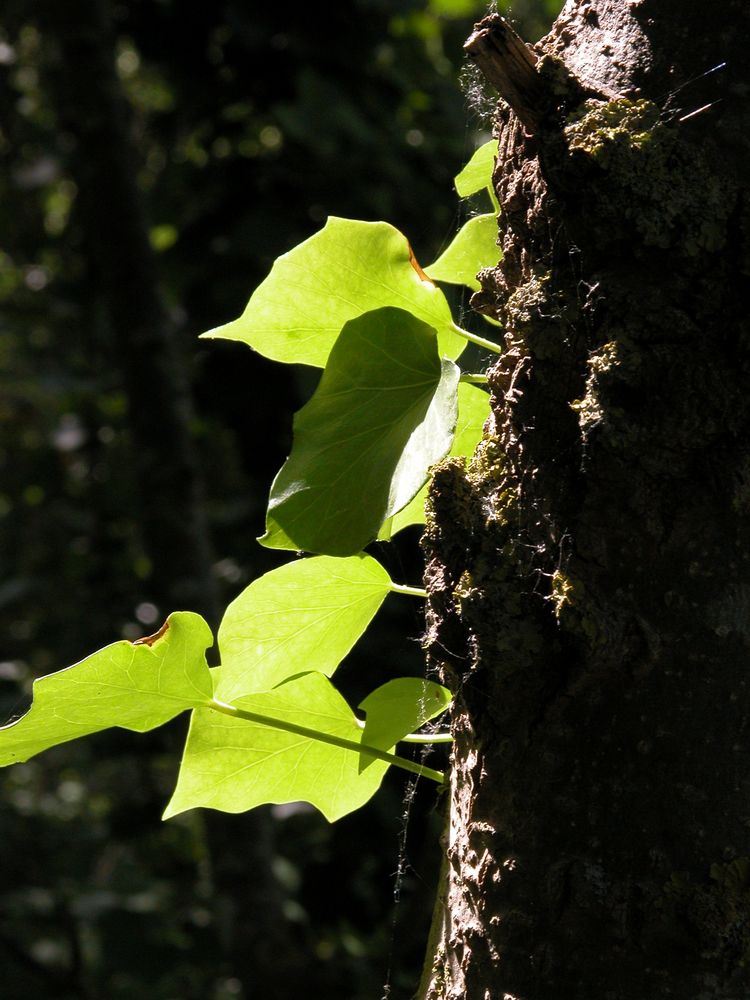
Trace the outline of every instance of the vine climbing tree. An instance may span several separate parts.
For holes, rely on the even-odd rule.
[[[624,1000],[678,996],[730,1000],[747,992],[750,923],[745,676],[750,605],[747,296],[749,250],[746,12],[736,0],[720,0],[708,34],[703,6],[671,0],[569,0],[549,36],[531,48],[496,14],[477,25],[466,50],[500,95],[495,140],[478,150],[456,180],[458,195],[490,198],[438,259],[422,267],[404,236],[389,225],[333,218],[314,236],[279,259],[237,320],[205,335],[238,340],[278,362],[320,369],[318,388],[295,418],[292,451],[270,487],[263,546],[289,552],[289,562],[254,581],[226,608],[218,631],[219,667],[207,666],[211,629],[199,614],[178,609],[153,636],[113,644],[35,683],[30,711],[0,729],[0,766],[24,761],[49,747],[113,726],[144,732],[190,711],[190,728],[167,818],[197,806],[238,813],[263,803],[307,800],[333,821],[367,802],[391,765],[450,787],[445,861],[423,982],[422,998]],[[387,680],[352,710],[334,685],[336,669],[390,592],[427,601],[426,644],[432,675]],[[369,547],[424,523],[425,589],[391,579]],[[441,283],[473,288],[477,322],[458,326],[451,314]],[[396,748],[454,740],[447,772]],[[496,359],[486,372],[460,362],[468,342]],[[451,733],[432,724],[452,704]]]
[[[447,454],[470,454],[478,440],[488,411],[484,372],[462,372],[456,361],[469,342],[496,353],[499,344],[456,324],[437,280],[477,287],[476,270],[496,253],[485,214],[469,221],[426,273],[404,236],[390,225],[331,218],[320,232],[277,260],[239,319],[204,335],[239,340],[278,362],[303,364],[323,369],[316,391],[295,418],[292,451],[271,486],[262,545],[311,557],[296,558],[256,580],[226,608],[217,634],[221,665],[210,669],[205,654],[215,641],[206,620],[191,610],[173,612],[155,634],[105,647],[76,665],[35,681],[30,711],[0,729],[0,766],[23,762],[50,747],[115,726],[145,733],[190,710],[190,728],[175,791],[164,818],[201,806],[236,814],[262,804],[308,801],[332,821],[363,805],[376,792],[389,765],[443,784],[443,772],[392,751],[397,742],[424,744],[451,742],[449,732],[414,732],[445,711],[452,698],[449,690],[431,680],[408,677],[386,681],[361,702],[358,717],[329,680],[390,592],[425,599],[425,590],[393,581],[365,548],[425,519],[425,485],[433,465]],[[489,188],[493,143],[479,149],[456,180],[459,193],[468,197]]]

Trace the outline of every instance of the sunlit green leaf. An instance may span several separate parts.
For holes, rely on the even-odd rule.
[[[370,556],[361,554],[346,558],[319,556],[294,561],[271,571],[253,582],[227,608],[218,635],[222,663],[215,692],[217,698],[230,703],[240,696],[269,690],[291,676],[307,671],[317,671],[330,676],[366,628],[390,589],[390,578],[380,564]]]
[[[357,553],[376,537],[384,520],[403,507],[426,481],[429,467],[445,455],[452,444],[456,417],[456,390],[460,372],[452,362],[439,360],[434,330],[403,310],[385,308],[348,322],[337,341],[315,395],[295,417],[293,451],[271,486],[264,545],[342,556]]]
[[[282,362],[324,366],[333,345],[345,323],[365,312],[387,306],[405,309],[437,330],[440,354],[456,359],[465,346],[465,341],[455,333],[449,306],[442,292],[429,281],[416,263],[407,240],[397,229],[383,222],[365,222],[331,217],[321,231],[276,260],[269,275],[254,292],[242,316],[237,320],[202,335],[243,341],[260,353]]]
[[[308,735],[286,732],[269,725],[228,716],[207,708],[194,711],[175,793],[165,813],[165,819],[191,808],[207,807],[237,814],[261,804],[306,800],[317,807],[331,822],[363,805],[377,789],[389,764],[381,760],[368,758],[359,750],[330,745]],[[236,700],[235,706],[245,711],[334,736],[361,746],[364,731],[346,702],[323,674],[310,673],[291,679],[271,691]],[[400,727],[382,727],[383,740],[370,744],[387,751],[402,737],[431,716],[406,717],[403,713]],[[431,703],[443,701],[428,694],[426,701]]]
[[[460,383],[458,390],[458,416],[454,441],[448,455],[471,457],[482,436],[484,424],[489,414],[489,397],[487,393],[468,383]],[[396,514],[391,521],[389,534],[392,535],[412,524],[423,524],[425,520],[425,506],[427,486],[416,495],[408,505]]]
[[[184,710],[211,701],[212,685],[204,650],[214,642],[209,627],[199,615],[187,611],[171,614],[161,635],[149,642],[134,643],[121,641],[108,646],[70,667],[39,679],[33,684],[33,703],[26,715],[0,729],[0,766],[21,762],[52,746],[114,726],[141,732],[160,726]]]
[[[425,679],[411,677],[392,679],[375,690],[358,706],[366,714],[366,721],[362,739],[365,744],[387,747],[393,745],[406,735],[447,709],[452,699],[451,693],[439,684]],[[361,767],[371,766],[372,761],[362,757]]]
[[[427,272],[433,280],[465,285],[474,290],[481,288],[476,274],[482,269],[495,266],[501,257],[501,252],[497,244],[498,232],[497,220],[493,213],[473,217],[461,228],[451,243],[435,262],[427,267]]]
[[[454,179],[456,189],[460,197],[467,197],[492,186],[492,175],[498,150],[497,140],[493,139],[479,147],[474,153],[466,165]]]
[[[358,753],[269,726],[223,715],[207,708],[194,711],[175,793],[165,813],[165,819],[191,808],[207,807],[233,813],[245,811],[261,804],[303,800],[313,803],[331,821],[363,805],[377,790],[388,765],[380,760],[360,775]],[[363,732],[349,706],[322,674],[310,673],[291,680],[268,692],[236,700],[237,708],[318,730],[360,744]]]

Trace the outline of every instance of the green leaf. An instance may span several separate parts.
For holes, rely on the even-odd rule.
[[[459,231],[451,243],[435,262],[427,267],[427,272],[432,279],[449,283],[466,285],[473,290],[477,290],[481,287],[476,275],[481,269],[495,266],[502,255],[497,243],[498,235],[497,219],[494,214],[483,214],[470,219]]]
[[[292,453],[272,484],[263,544],[270,547],[298,549],[338,556],[355,555],[377,536],[383,522],[408,502],[426,481],[429,467],[447,453],[453,440],[459,370],[452,362],[439,359],[434,330],[402,309],[384,308],[364,315],[346,324],[334,347],[316,393],[295,417]]]
[[[32,706],[24,716],[0,729],[0,766],[21,762],[52,746],[114,726],[141,732],[160,726],[186,709],[211,702],[212,683],[204,652],[214,642],[209,627],[199,615],[189,612],[171,614],[156,637],[137,643],[121,641],[108,646],[70,667],[34,681]]]
[[[483,434],[483,427],[489,413],[489,397],[487,393],[468,383],[461,383],[458,388],[458,416],[453,444],[449,452],[449,456],[460,456],[471,457]],[[393,535],[407,526],[414,524],[423,524],[425,520],[425,505],[427,490],[426,485],[406,507],[397,513],[392,520],[389,534]]]
[[[497,140],[493,139],[479,147],[474,153],[466,165],[455,178],[454,182],[457,192],[461,198],[468,197],[486,188],[492,191],[492,175],[498,150]]]
[[[268,357],[281,362],[324,366],[330,351],[344,324],[366,312],[386,306],[400,307],[436,329],[441,354],[456,359],[466,344],[456,333],[448,304],[443,294],[421,271],[403,234],[384,222],[364,222],[331,217],[321,231],[276,260],[269,275],[254,292],[242,316],[236,321],[207,332],[202,336],[239,340]]]
[[[380,686],[360,703],[359,708],[367,714],[362,739],[365,744],[377,746],[392,746],[406,735],[446,710],[452,701],[452,695],[445,687],[425,679],[409,677],[393,679]],[[361,763],[362,768],[370,766],[373,760],[363,757]]]
[[[194,711],[176,789],[163,817],[167,819],[191,808],[207,807],[235,814],[265,803],[307,801],[317,807],[331,822],[363,805],[377,790],[389,764],[377,758],[364,768],[362,745],[363,729],[348,705],[326,677],[315,672],[292,678],[271,691],[236,700],[235,708],[268,718],[267,724],[234,717],[204,707]],[[323,734],[347,741],[354,747],[333,746],[309,734],[312,725]],[[273,727],[272,719],[301,728],[304,733],[286,731]],[[394,726],[383,737],[394,743],[410,730],[402,728],[394,735]],[[392,744],[378,743],[378,749],[389,750]]]
[[[262,804],[304,800],[316,805],[331,821],[361,806],[375,793],[388,766],[380,761],[365,774],[359,775],[359,754],[269,726],[225,715],[208,708],[194,711],[175,792],[164,814],[165,820],[190,808],[207,807],[235,814]],[[273,690],[236,701],[236,708],[318,730],[350,741],[361,742],[362,732],[350,707],[322,674],[310,673],[290,680]]]
[[[214,696],[229,703],[241,696],[269,690],[295,674],[314,670],[330,676],[366,628],[390,590],[391,579],[380,564],[370,556],[361,554],[344,559],[322,556],[297,560],[271,571],[253,582],[229,605],[220,627],[218,636],[222,665],[216,673],[218,680]]]

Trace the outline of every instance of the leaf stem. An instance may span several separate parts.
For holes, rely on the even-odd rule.
[[[413,733],[402,737],[401,742],[424,744],[433,744],[452,743],[453,739],[452,734],[448,732],[438,732],[428,733]]]
[[[459,381],[461,382],[482,385],[487,384],[488,378],[485,373],[461,373]]]
[[[389,585],[389,589],[393,592],[426,599],[428,595],[425,589],[396,584],[392,580]]]
[[[495,353],[502,353],[502,347],[495,342],[487,340],[460,327],[453,323],[453,328],[455,332],[468,341]]]
[[[437,732],[431,733],[413,733],[402,736],[399,742],[426,744],[453,743],[453,738],[451,732]],[[360,729],[364,730],[366,725],[364,720],[357,718],[355,721]]]
[[[275,718],[247,711],[211,698],[207,704],[212,710],[232,717],[239,718],[275,729],[290,733],[369,756],[423,777],[429,778],[439,784],[444,784],[445,777],[443,773],[407,759],[377,748],[351,740]]]

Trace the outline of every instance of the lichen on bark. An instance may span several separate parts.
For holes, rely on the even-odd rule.
[[[622,97],[606,102],[588,100],[568,118],[563,131],[569,155],[585,176],[592,214],[596,215],[599,226],[598,241],[606,246],[606,230],[613,236],[622,232],[624,222],[631,222],[639,245],[667,248],[691,257],[721,249],[726,239],[727,215],[735,207],[732,192],[725,187],[729,179],[720,177],[706,152],[691,145],[652,101]],[[586,171],[585,160],[590,161],[592,170]]]

